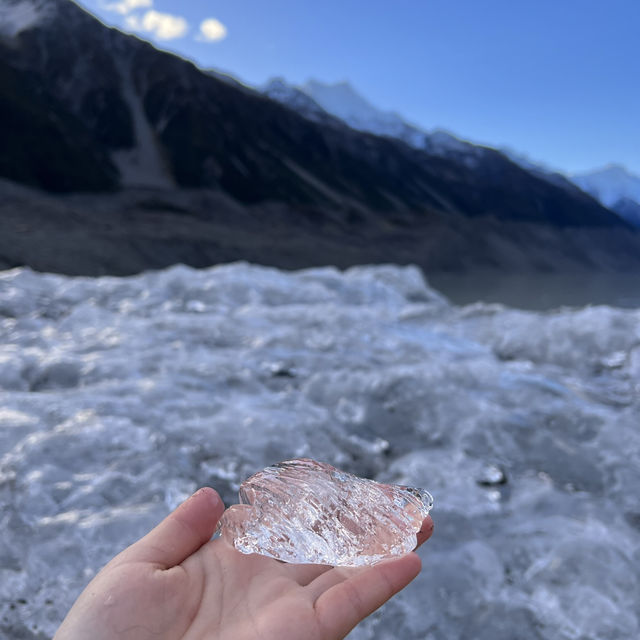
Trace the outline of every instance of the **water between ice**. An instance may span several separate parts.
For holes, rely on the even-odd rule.
[[[541,313],[518,311],[495,305],[453,306],[426,285],[417,269],[388,266],[354,268],[342,273],[329,267],[293,273],[235,263],[201,271],[180,267],[129,278],[71,278],[16,270],[0,274],[0,637],[49,638],[72,602],[94,572],[118,550],[140,536],[199,485],[214,485],[230,504],[241,481],[256,470],[283,459],[307,455],[376,480],[423,486],[435,496],[436,534],[423,550],[424,571],[408,589],[351,633],[354,639],[629,639],[640,631],[640,311],[598,307]]]

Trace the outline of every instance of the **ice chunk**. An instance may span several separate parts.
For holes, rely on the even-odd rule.
[[[239,494],[241,504],[230,507],[223,515],[219,527],[223,538],[238,550],[246,554],[256,553],[292,563],[310,563],[343,566],[371,565],[387,557],[408,553],[416,547],[416,536],[433,503],[431,495],[425,490],[397,485],[382,484],[341,471],[329,465],[306,458],[277,463],[253,475],[241,485]]]

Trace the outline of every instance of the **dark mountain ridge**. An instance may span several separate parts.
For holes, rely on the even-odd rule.
[[[407,256],[420,264],[433,264],[433,237],[452,235],[443,228],[455,228],[460,250],[479,255],[476,247],[486,244],[480,236],[469,237],[460,221],[475,219],[500,230],[499,222],[555,228],[609,229],[625,240],[624,255],[633,255],[637,239],[626,222],[585,193],[555,185],[528,172],[497,151],[486,149],[480,162],[472,165],[414,149],[400,141],[356,131],[334,120],[315,123],[276,101],[198,69],[194,64],[105,25],[69,0],[4,0],[8,5],[28,2],[43,12],[39,20],[16,33],[0,35],[0,119],[3,123],[3,152],[0,158],[0,176],[49,192],[114,192],[122,188],[201,189],[218,193],[253,212],[287,211],[288,236],[294,237],[304,225],[312,224],[318,233],[330,226],[335,232],[335,250],[353,243],[358,234],[386,244],[386,233],[406,234],[402,251],[394,247],[362,249],[355,260],[402,261]],[[482,256],[482,262],[509,266],[500,251]],[[310,246],[308,263],[323,262]],[[246,258],[252,251],[240,251],[229,259]],[[447,268],[455,267],[457,255],[446,259]],[[306,266],[303,251],[293,266]],[[577,262],[590,264],[586,252]],[[504,242],[509,243],[510,233],[504,226]],[[483,223],[473,224],[475,235]],[[527,250],[518,240],[518,250]]]

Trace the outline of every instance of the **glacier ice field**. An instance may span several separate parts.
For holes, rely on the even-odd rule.
[[[227,504],[235,503],[238,484],[260,468],[287,458],[308,456],[376,480],[424,487],[434,495],[435,534],[422,549],[423,572],[408,588],[351,632],[352,639],[623,640],[640,637],[640,311],[599,306],[531,313],[488,304],[454,306],[428,285],[415,267],[318,268],[291,273],[237,262],[200,271],[182,266],[126,278],[74,278],[19,269],[0,273],[0,638],[50,638],[80,591],[107,559],[142,535],[199,486],[215,486]]]

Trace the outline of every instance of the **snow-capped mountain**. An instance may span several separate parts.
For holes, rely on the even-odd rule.
[[[633,174],[621,165],[612,163],[604,167],[593,171],[572,175],[570,179],[582,189],[596,198],[603,204],[611,209],[636,226],[640,227],[640,176]]]
[[[468,166],[476,166],[489,150],[485,147],[462,140],[448,132],[440,129],[429,131],[408,122],[396,112],[382,110],[376,107],[360,94],[346,81],[331,84],[312,79],[300,86],[289,85],[283,78],[276,78],[268,82],[262,89],[263,93],[295,110],[302,115],[317,122],[326,122],[326,114],[330,114],[354,129],[401,140],[412,147],[437,156],[452,157]],[[571,192],[580,189],[592,195],[605,205],[636,226],[640,226],[640,178],[632,175],[616,164],[592,173],[569,177],[540,163],[531,161],[527,156],[508,148],[501,148],[497,150],[530,173],[556,186]]]
[[[311,98],[326,111],[339,118],[354,129],[391,137],[398,138],[417,148],[424,148],[426,133],[414,126],[404,121],[401,116],[394,112],[381,110],[375,107],[358,93],[354,89],[347,81],[334,84],[327,84],[311,79],[298,89]]]
[[[572,175],[571,179],[579,186],[607,206],[611,207],[624,198],[640,202],[640,177],[629,172],[625,167],[618,164],[611,164],[602,168],[589,172]]]
[[[269,80],[261,89],[263,93],[272,99],[288,106],[306,118],[315,122],[326,124],[337,123],[336,119],[324,108],[309,95],[300,89],[288,84],[283,78],[277,77]]]
[[[317,121],[320,116],[318,109],[337,118],[353,129],[401,140],[410,146],[434,155],[445,156],[453,156],[467,164],[472,164],[484,154],[485,148],[462,140],[442,129],[427,131],[407,121],[396,112],[382,110],[374,106],[347,82],[342,82],[331,84],[312,79],[300,86],[289,85],[283,78],[277,78],[268,82],[262,89],[265,94],[294,109],[306,117]]]

